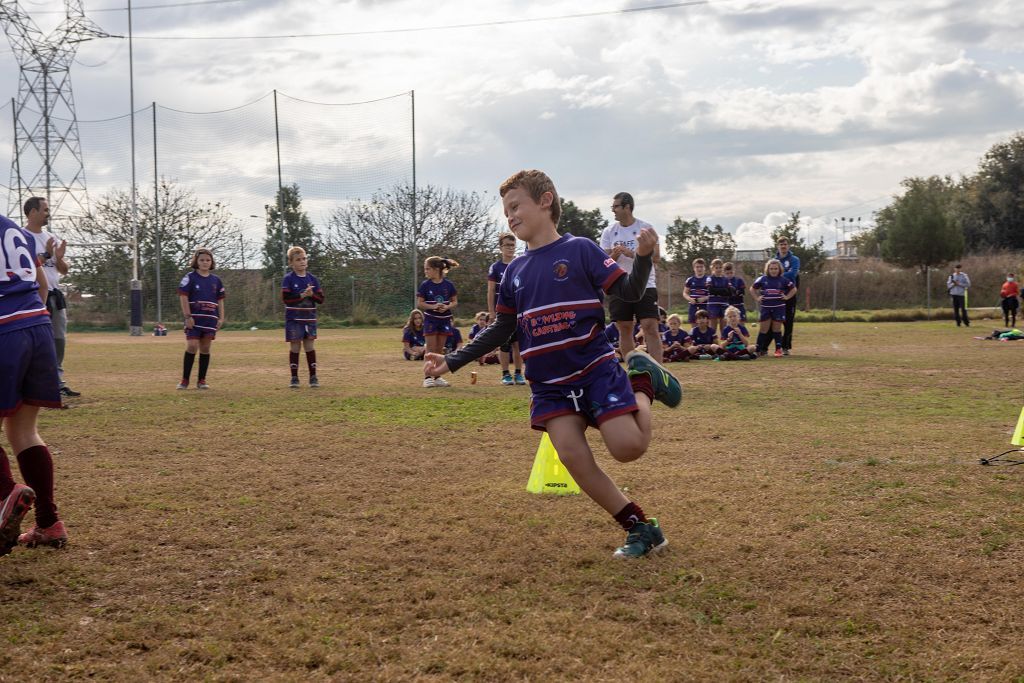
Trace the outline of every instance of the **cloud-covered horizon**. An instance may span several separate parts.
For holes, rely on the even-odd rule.
[[[1024,2],[1006,0],[987,3],[984,13],[965,0],[925,0],[910,4],[851,0],[840,5],[804,0],[732,1],[658,11],[439,31],[263,41],[135,41],[136,101],[191,111],[217,110],[251,101],[276,87],[294,97],[325,102],[357,101],[416,90],[418,181],[490,193],[511,171],[537,166],[550,172],[563,196],[586,208],[599,207],[610,219],[610,196],[625,189],[637,197],[637,215],[663,229],[677,215],[723,226],[735,234],[741,248],[759,248],[774,216],[800,210],[808,219],[809,235],[831,247],[837,237],[834,218],[869,214],[886,203],[905,176],[971,173],[988,146],[1015,133],[1024,117],[1024,51],[1019,40],[1024,22]],[[550,16],[625,7],[617,2],[474,3],[462,0],[428,6],[407,0],[345,2],[278,0],[249,1],[134,13],[136,35],[236,35],[362,31]],[[127,50],[111,39],[83,44],[79,61],[103,66],[77,67],[72,75],[80,119],[99,119],[127,112]],[[219,176],[233,163],[243,178],[267,173],[266,163],[248,163],[243,152],[216,165]],[[90,15],[112,34],[126,31],[123,12]],[[335,152],[327,147],[309,166],[328,177]],[[17,74],[6,68],[0,77],[5,93],[16,94]],[[315,134],[318,121],[304,121]]]

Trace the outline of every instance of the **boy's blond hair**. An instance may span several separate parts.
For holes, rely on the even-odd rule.
[[[553,196],[550,212],[553,222],[557,225],[561,212],[561,208],[558,194],[553,182],[543,171],[534,169],[532,170],[522,170],[507,178],[500,186],[499,193],[502,198],[510,191],[514,189],[522,189],[526,191],[534,202],[539,203],[543,194],[549,191]]]
[[[287,259],[290,264],[294,256],[299,255],[306,255],[304,248],[299,246],[291,246],[287,251]]]
[[[740,311],[737,307],[733,306],[728,306],[724,312],[724,317],[729,318],[731,314],[735,314],[736,317],[741,317]]]
[[[682,319],[680,315],[674,313],[670,315],[667,318],[666,322],[671,322],[674,320],[680,323],[681,324],[682,323]]]

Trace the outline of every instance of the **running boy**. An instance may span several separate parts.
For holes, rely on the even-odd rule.
[[[696,314],[698,310],[706,310],[709,294],[706,288],[706,262],[701,258],[697,258],[692,262],[693,274],[684,282],[683,296],[689,303],[688,315],[687,320],[690,325],[696,324]]]
[[[15,484],[7,454],[0,447],[0,555],[6,555],[18,543],[31,547],[41,546],[64,547],[68,534],[58,516],[53,491],[54,468],[51,454],[37,431],[37,418],[40,407],[61,408],[61,403],[55,349],[49,315],[39,292],[47,292],[47,280],[34,254],[39,253],[33,236],[5,217],[0,216],[0,267],[5,275],[0,281],[0,373],[0,413],[3,429],[15,453],[25,485]],[[21,520],[35,503],[35,526],[19,536]]]
[[[317,371],[316,352],[314,347],[317,336],[317,305],[324,302],[324,293],[317,278],[307,271],[308,259],[303,247],[293,246],[287,252],[288,263],[292,270],[284,276],[282,287],[282,296],[285,306],[285,338],[290,345],[289,358],[289,365],[291,373],[290,388],[299,388],[300,384],[298,374],[300,345],[305,352],[309,374],[309,385],[314,388],[319,386]]]
[[[760,305],[759,331],[756,348],[759,355],[766,355],[770,341],[774,339],[776,347],[774,357],[783,357],[783,337],[782,330],[786,315],[786,302],[797,294],[797,288],[783,273],[781,262],[773,258],[766,262],[763,275],[757,278],[750,288],[751,293]]]
[[[627,356],[628,374],[621,368],[604,334],[603,296],[611,292],[625,301],[636,301],[644,296],[658,234],[648,227],[638,233],[633,268],[629,275],[591,240],[557,233],[560,206],[554,183],[541,171],[533,170],[516,173],[501,184],[500,193],[510,229],[529,246],[527,252],[510,263],[499,288],[497,320],[463,351],[445,356],[428,353],[424,371],[431,377],[458,370],[507,337],[518,326],[531,393],[531,427],[546,430],[561,460],[580,487],[628,532],[625,544],[614,552],[616,557],[638,558],[668,544],[656,519],[648,519],[640,507],[628,499],[596,463],[585,436],[587,426],[598,427],[611,455],[622,463],[638,459],[646,450],[651,440],[651,404],[655,397],[673,408],[681,403],[682,391],[676,378],[646,354],[635,351]]]
[[[487,294],[488,316],[489,321],[494,321],[496,317],[497,290],[504,272],[515,256],[516,237],[512,232],[504,232],[499,235],[498,240],[501,258],[489,267],[487,279]],[[525,385],[526,381],[522,373],[522,360],[516,330],[509,339],[500,346],[498,356],[502,371],[501,382],[504,386]],[[511,355],[516,375],[511,375],[509,371],[509,359]]]
[[[178,289],[181,306],[185,321],[186,350],[184,355],[182,379],[176,389],[183,390],[188,388],[192,368],[198,350],[199,356],[199,366],[197,389],[204,390],[209,388],[206,382],[206,377],[209,366],[211,344],[225,319],[225,290],[219,278],[211,272],[215,266],[212,250],[200,247],[194,254],[190,266],[193,270],[182,279]]]
[[[424,312],[424,332],[428,352],[438,354],[442,353],[450,337],[453,318],[452,310],[457,304],[457,288],[446,277],[451,268],[460,266],[457,261],[435,256],[427,258],[424,263],[424,271],[427,278],[420,285],[417,292],[417,307]],[[441,387],[448,387],[449,383],[444,379],[426,375],[423,381],[424,388]]]

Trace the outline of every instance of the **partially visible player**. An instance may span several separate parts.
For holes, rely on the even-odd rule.
[[[722,358],[726,360],[757,359],[756,346],[749,343],[749,333],[746,327],[742,322],[739,310],[733,306],[729,306],[724,313],[725,326],[721,334],[721,341],[724,351]]]
[[[453,324],[449,326],[449,333],[444,342],[443,353],[451,353],[460,349],[464,346],[464,342],[462,334],[458,327]]]
[[[687,321],[692,325],[696,324],[696,314],[698,310],[706,310],[709,294],[706,288],[706,262],[701,258],[697,258],[692,263],[693,275],[686,279],[684,284],[683,295],[689,304]]]
[[[503,232],[498,236],[498,241],[501,257],[489,267],[487,279],[487,294],[488,316],[490,321],[494,321],[496,317],[497,290],[504,272],[515,256],[516,237],[512,232]],[[517,335],[519,331],[515,331],[509,340],[500,346],[498,356],[502,371],[501,382],[504,386],[525,385],[526,381],[522,373],[522,359]],[[509,369],[510,354],[516,374],[510,374]]]
[[[678,314],[672,314],[667,317],[667,330],[663,333],[662,342],[665,362],[685,362],[689,361],[691,354],[689,347],[691,342],[688,333],[681,328],[682,320]]]
[[[463,351],[445,356],[427,353],[425,370],[431,377],[459,369],[508,337],[518,325],[531,392],[531,427],[547,432],[564,465],[580,487],[628,532],[625,544],[615,551],[615,557],[638,558],[668,544],[656,519],[649,519],[637,504],[629,500],[597,464],[584,434],[589,425],[598,428],[611,456],[623,463],[639,459],[647,449],[651,439],[651,404],[655,398],[674,408],[681,402],[682,391],[676,378],[646,354],[635,351],[627,357],[629,372],[623,371],[604,335],[604,295],[611,294],[628,303],[643,299],[658,238],[654,229],[646,228],[637,232],[632,271],[628,276],[618,263],[588,239],[558,234],[559,200],[553,183],[542,171],[521,171],[503,182],[500,193],[510,229],[528,244],[528,250],[509,265],[500,286],[496,320]]]
[[[46,306],[39,293],[48,291],[47,281],[35,254],[40,253],[34,237],[5,217],[0,216],[0,257],[3,276],[0,280],[0,411],[3,429],[15,453],[25,485],[15,483],[7,454],[0,448],[0,555],[6,555],[18,543],[31,547],[43,546],[62,547],[67,543],[67,534],[54,501],[54,470],[51,453],[37,431],[37,418],[40,407],[61,408],[61,401],[52,328]],[[35,503],[35,526],[19,536],[21,520]]]
[[[690,332],[691,350],[691,356],[704,360],[711,359],[722,353],[722,348],[717,343],[716,329],[710,326],[710,317],[707,310],[696,310],[696,324]]]
[[[308,258],[304,248],[294,245],[287,252],[288,263],[292,270],[284,276],[282,284],[282,298],[285,305],[285,337],[289,345],[290,388],[299,388],[300,384],[298,375],[300,346],[305,352],[309,376],[309,385],[314,388],[319,387],[315,346],[317,335],[317,305],[324,302],[324,293],[317,278],[307,271]]]
[[[707,308],[710,326],[718,332],[724,325],[723,321],[725,308],[729,305],[729,297],[733,294],[728,277],[724,273],[724,262],[717,258],[711,261],[711,273],[705,278],[705,288],[708,294]]]
[[[442,354],[450,336],[453,318],[452,310],[457,304],[457,287],[445,277],[451,269],[459,266],[457,261],[432,255],[424,261],[424,270],[426,278],[420,285],[417,292],[417,307],[424,312],[424,332],[428,353]],[[450,384],[443,378],[426,375],[422,383],[425,388],[446,387]]]
[[[488,326],[490,319],[489,315],[487,311],[479,311],[474,318],[475,321],[468,335],[468,339],[471,341]],[[498,355],[499,351],[497,349],[478,359],[479,365],[490,364],[498,364],[499,360]]]
[[[182,379],[176,389],[183,390],[188,388],[192,368],[198,351],[199,355],[199,368],[196,389],[204,390],[209,388],[206,381],[210,360],[211,344],[225,320],[225,289],[220,279],[210,271],[216,267],[212,251],[206,248],[199,248],[195,252],[190,264],[192,271],[182,278],[178,288],[179,298],[184,318],[184,330],[186,338],[186,350],[184,355]]]
[[[1020,289],[1014,273],[1008,273],[1001,287],[1000,295],[1001,299],[1001,305],[1004,317],[1004,325],[1008,327],[1016,327],[1016,317],[1019,306],[1018,298],[1020,295]]]
[[[733,293],[728,300],[730,305],[736,308],[739,312],[741,321],[745,322],[747,318],[745,303],[746,284],[743,278],[736,274],[736,270],[732,262],[726,262],[723,266],[723,273],[728,280]]]
[[[406,360],[422,360],[426,350],[426,342],[424,334],[424,321],[422,312],[417,309],[413,309],[406,324],[403,328],[403,355]]]
[[[786,318],[786,302],[797,294],[797,289],[793,282],[784,276],[781,261],[773,258],[766,262],[763,275],[758,277],[749,289],[760,305],[759,331],[757,342],[757,352],[761,355],[767,354],[769,344],[774,339],[776,347],[775,357],[783,357],[783,325]]]

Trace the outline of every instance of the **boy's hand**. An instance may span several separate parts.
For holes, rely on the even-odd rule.
[[[311,297],[313,294],[313,285],[311,284],[307,286],[307,287],[302,293],[302,298]]]
[[[187,316],[185,319],[185,328],[188,329],[193,329],[195,325],[194,320],[191,316]]]
[[[647,256],[652,254],[658,242],[658,236],[656,231],[652,228],[643,228],[637,236],[637,247],[634,253],[638,256]]]
[[[424,373],[428,376],[436,378],[448,372],[448,367],[444,355],[435,353],[426,353],[424,357]]]

